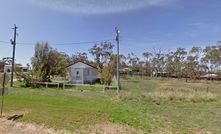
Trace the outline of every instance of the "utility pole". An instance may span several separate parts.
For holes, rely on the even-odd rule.
[[[6,79],[6,72],[4,72],[2,79],[2,97],[1,110],[1,118],[2,116],[4,103],[4,99],[6,87],[7,82]]]
[[[12,59],[13,57],[12,62],[12,68],[11,71],[12,69],[11,74],[11,87],[13,87],[13,83],[14,71],[14,66],[15,62],[14,64],[15,58],[15,54],[16,40],[17,32],[18,26],[17,28],[15,24],[13,29],[12,27],[13,30],[14,28],[14,40],[11,39],[11,43],[13,46],[13,52]]]
[[[115,30],[116,32],[116,36],[117,50],[117,93],[119,93],[120,87],[120,80],[119,67],[119,63],[120,65],[119,60],[119,40],[120,36],[119,38],[120,32],[119,30],[116,26]]]

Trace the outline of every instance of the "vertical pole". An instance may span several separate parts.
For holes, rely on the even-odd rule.
[[[117,50],[117,93],[119,93],[120,87],[120,80],[119,67],[119,36],[120,32],[116,26],[115,30],[116,32],[116,36]]]
[[[3,110],[4,100],[4,96],[3,94],[2,98],[1,111],[1,118],[2,116]]]
[[[11,76],[11,87],[13,87],[13,83],[14,71],[14,67],[15,53],[16,41],[17,31],[18,27],[16,27],[16,24],[13,29],[14,29],[14,40],[12,41],[11,39],[11,43],[13,46],[13,52],[12,59],[13,57],[12,62]]]
[[[3,85],[2,92],[2,98],[1,111],[1,118],[2,116],[3,111],[4,99],[5,92],[6,78],[6,73],[4,73],[3,76],[3,82],[2,87]]]

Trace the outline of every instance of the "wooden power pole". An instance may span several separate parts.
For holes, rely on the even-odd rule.
[[[14,40],[11,39],[11,44],[13,45],[13,49],[12,62],[11,75],[11,87],[13,87],[13,81],[14,77],[13,79],[14,75],[14,69],[15,59],[15,55],[16,41],[17,32],[18,26],[17,28],[15,24],[13,29],[12,27],[13,30],[14,28]]]
[[[119,37],[120,33],[120,32],[118,28],[116,26],[115,30],[116,32],[116,36],[117,50],[117,93],[119,93],[120,87],[120,79],[119,66],[120,63],[119,62],[120,58],[119,60],[119,45],[120,39],[119,41],[120,35]]]

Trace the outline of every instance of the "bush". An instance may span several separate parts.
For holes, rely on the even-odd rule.
[[[101,78],[102,79],[100,79],[102,84],[107,85],[111,85],[112,80],[114,76],[113,68],[111,66],[107,65],[103,68],[101,75],[100,73]]]
[[[19,82],[23,82],[24,83],[26,87],[33,87],[37,88],[41,87],[41,85],[36,83],[40,81],[38,79],[34,79],[31,75],[32,74],[28,73],[16,72],[16,75]]]

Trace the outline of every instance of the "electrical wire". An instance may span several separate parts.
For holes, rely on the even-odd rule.
[[[80,42],[76,42],[62,43],[48,43],[51,45],[74,45],[85,44],[89,44],[101,42],[106,42],[107,41],[108,42],[116,40],[114,39],[108,39],[106,40],[100,40],[94,41]],[[34,45],[37,43],[23,43],[19,42],[15,44],[22,45]],[[10,42],[4,41],[0,41],[0,43],[8,44],[12,44]]]
[[[0,41],[0,43],[7,43],[7,44],[11,42],[4,41]]]

